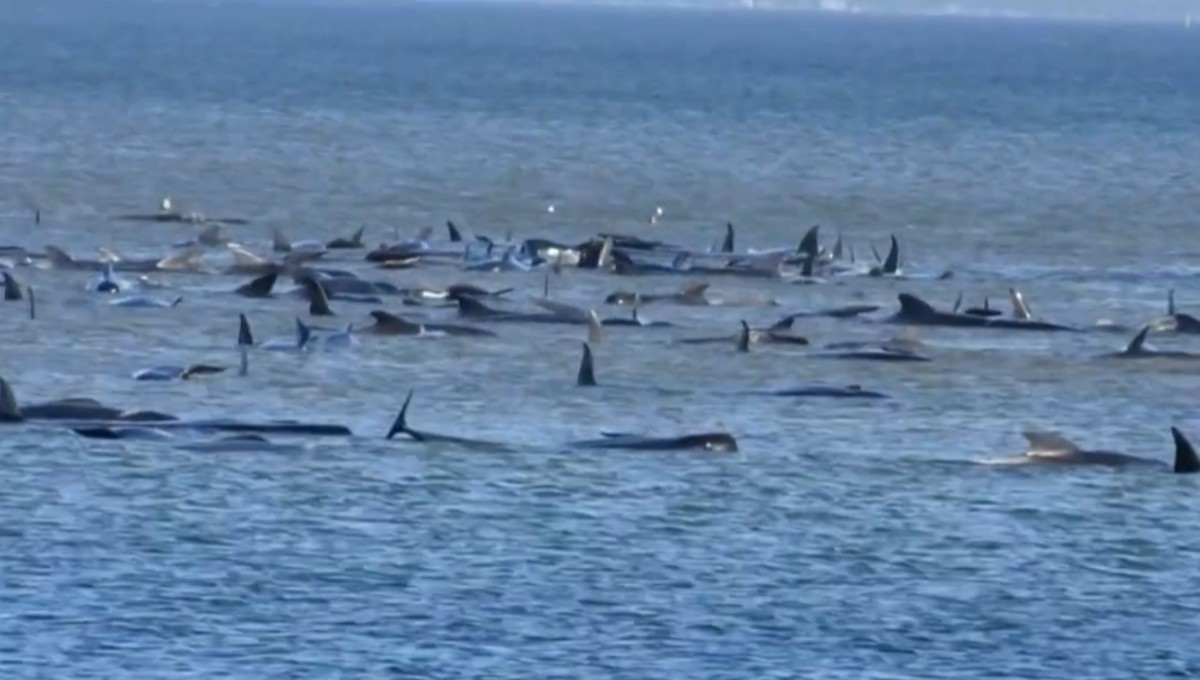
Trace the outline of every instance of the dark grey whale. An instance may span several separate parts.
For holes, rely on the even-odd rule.
[[[977,316],[936,310],[928,303],[916,296],[906,293],[899,293],[900,310],[886,320],[889,322],[910,325],[937,326],[968,328],[1004,329],[1053,332],[1060,331],[1071,332],[1079,329],[1048,322],[1039,321]]]

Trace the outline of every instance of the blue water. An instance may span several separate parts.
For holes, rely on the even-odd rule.
[[[298,238],[332,238],[366,224],[371,245],[452,219],[471,230],[578,241],[600,230],[635,232],[705,248],[734,220],[741,248],[789,245],[813,222],[844,233],[861,254],[899,234],[910,270],[956,272],[951,282],[858,281],[818,288],[755,280],[712,280],[721,295],[770,295],[778,308],[647,308],[683,330],[612,332],[597,351],[602,383],[647,383],[686,391],[574,389],[579,328],[504,328],[499,342],[368,339],[354,356],[256,357],[250,376],[161,385],[134,384],[129,374],[149,364],[230,360],[236,313],[247,311],[263,336],[287,333],[299,302],[230,299],[237,277],[170,277],[188,301],[175,310],[114,310],[84,291],[85,273],[16,269],[38,290],[43,310],[34,324],[17,304],[0,309],[0,372],[27,402],[86,393],[130,408],[343,421],[360,437],[311,443],[301,455],[183,453],[142,442],[95,443],[48,431],[0,431],[0,678],[1073,678],[1200,676],[1196,479],[1149,470],[1008,470],[977,461],[1022,450],[1024,427],[1057,428],[1083,443],[1169,461],[1171,423],[1200,439],[1193,367],[1185,363],[1117,365],[1089,360],[1128,341],[1123,334],[1024,337],[928,330],[935,363],[887,366],[806,361],[803,352],[669,345],[670,338],[730,332],[742,317],[765,324],[790,311],[869,300],[890,309],[905,290],[947,306],[961,289],[970,303],[1020,285],[1039,316],[1084,325],[1104,317],[1135,324],[1163,311],[1169,286],[1187,309],[1200,297],[1196,158],[1200,157],[1200,37],[1179,27],[430,3],[386,8],[51,2],[0,6],[0,243],[151,255],[195,234],[193,227],[111,222],[109,215],[154,209],[165,194],[185,208],[250,217],[238,240],[266,253],[272,226]],[[611,429],[668,433],[720,427],[736,434],[742,451],[732,456],[566,452],[557,443]],[[529,450],[503,457],[380,440],[407,388],[419,390],[410,418],[419,427],[517,442]],[[729,398],[720,388],[801,383],[861,383],[895,397],[878,405]],[[567,272],[553,283],[561,300],[594,307],[615,288],[662,292],[682,282]],[[541,274],[466,275],[450,268],[369,274],[403,284],[467,281],[540,294]],[[817,319],[799,329],[817,341],[876,338],[892,329]],[[367,308],[343,308],[340,320],[360,322]],[[1154,343],[1188,349],[1188,339],[1163,337]]]

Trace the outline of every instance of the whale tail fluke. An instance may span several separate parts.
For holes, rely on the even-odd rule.
[[[593,354],[589,345],[586,341],[583,345],[583,351],[577,376],[577,386],[596,386],[597,382],[595,378]]]
[[[1200,458],[1197,454],[1192,445],[1179,429],[1172,427],[1171,430],[1175,445],[1175,457],[1173,469],[1175,473],[1193,473],[1200,472]]]

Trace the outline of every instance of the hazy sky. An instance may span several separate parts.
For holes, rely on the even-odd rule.
[[[889,12],[945,13],[954,11],[973,14],[1008,14],[1030,16],[1103,18],[1178,21],[1182,23],[1185,16],[1190,13],[1200,23],[1200,0],[754,0],[761,5],[814,9],[827,9],[856,7],[862,11]],[[381,6],[410,3],[414,0],[152,0],[158,2],[189,2],[220,5],[251,3],[279,5],[293,4],[318,5],[366,5]],[[540,2],[563,4],[586,4],[590,3],[659,6],[663,5],[730,6],[745,4],[743,0],[534,0]],[[457,0],[421,0],[425,2],[453,2]],[[493,2],[502,2],[511,0],[486,0]],[[1200,40],[1200,25],[1196,28]]]

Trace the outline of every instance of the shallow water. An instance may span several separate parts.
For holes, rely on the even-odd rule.
[[[500,325],[498,340],[363,338],[355,353],[253,354],[250,372],[181,383],[134,383],[131,373],[147,366],[205,361],[234,365],[237,313],[246,312],[260,337],[287,335],[306,305],[289,297],[253,302],[228,294],[242,277],[160,276],[185,301],[175,309],[120,309],[84,289],[91,274],[19,268],[14,272],[38,291],[39,319],[14,302],[0,306],[7,351],[0,368],[24,402],[87,394],[123,406],[208,416],[287,417],[346,423],[358,437],[313,441],[301,455],[184,453],[147,442],[89,442],[50,430],[4,429],[0,510],[0,673],[5,677],[531,677],[1115,678],[1195,675],[1196,480],[1157,470],[1035,470],[978,464],[1023,449],[1022,428],[1060,429],[1082,443],[1170,461],[1172,423],[1198,438],[1192,363],[1095,361],[1127,343],[1130,333],[1031,334],[925,329],[932,364],[860,364],[812,359],[803,349],[672,345],[673,339],[735,332],[740,319],[766,325],[788,312],[870,301],[892,312],[898,292],[914,292],[942,307],[1021,287],[1038,317],[1087,326],[1104,317],[1133,327],[1164,311],[1169,287],[1186,311],[1199,302],[1196,236],[1200,41],[1178,28],[459,5],[364,9],[122,5],[120,12],[55,2],[6,9],[0,32],[0,243],[153,255],[196,234],[192,226],[111,222],[112,214],[153,210],[168,193],[183,208],[252,218],[232,233],[262,253],[276,225],[296,239],[342,236],[365,224],[371,245],[452,219],[469,231],[579,241],[602,229],[632,232],[706,249],[735,221],[740,249],[792,245],[813,222],[843,233],[861,257],[896,233],[909,271],[955,274],[949,281],[854,279],[819,287],[725,277],[711,280],[713,296],[774,298],[776,307],[702,308],[649,305],[643,314],[681,329],[610,329],[596,353],[600,389],[574,387],[583,328]],[[741,445],[737,455],[570,452],[561,443],[611,430],[665,434],[727,428]],[[617,315],[600,302],[613,289],[669,292],[693,279],[623,278],[572,270],[551,279],[554,298]],[[518,443],[522,453],[492,456],[381,439],[410,387],[413,427]],[[447,266],[395,273],[367,268],[353,251],[333,262],[399,284],[472,282],[540,295],[541,273],[467,274]],[[857,383],[892,396],[881,402],[732,397],[737,389]],[[796,328],[817,343],[889,337],[896,327],[865,321],[799,320]],[[366,326],[368,306],[334,302],[336,322]],[[1156,335],[1156,345],[1200,351],[1192,340]]]

